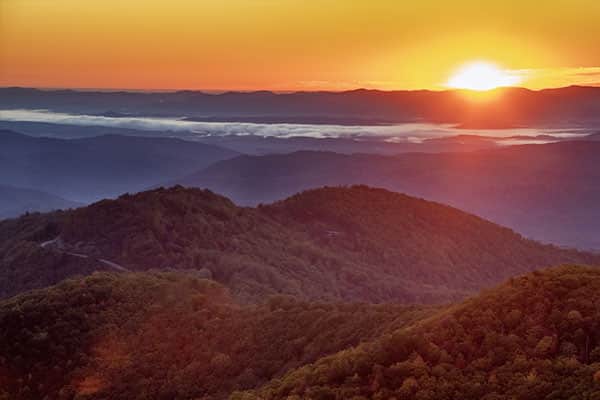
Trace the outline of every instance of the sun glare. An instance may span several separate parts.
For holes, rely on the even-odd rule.
[[[519,84],[522,79],[517,75],[508,71],[503,70],[491,63],[485,62],[473,62],[463,66],[447,81],[446,86],[454,88],[481,91],[491,90],[499,87],[512,86]]]

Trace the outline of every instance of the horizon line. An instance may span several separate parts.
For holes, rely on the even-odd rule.
[[[49,92],[56,91],[89,92],[118,93],[171,93],[192,92],[213,95],[232,93],[245,93],[249,94],[256,93],[288,94],[301,93],[347,93],[360,91],[392,93],[395,92],[431,92],[435,93],[456,92],[488,93],[505,90],[521,90],[533,92],[541,92],[549,90],[556,90],[572,88],[593,88],[600,89],[600,82],[596,84],[584,85],[573,84],[571,85],[534,89],[521,86],[501,86],[487,90],[477,90],[458,88],[434,89],[381,89],[361,87],[357,87],[353,89],[339,90],[288,90],[254,89],[249,90],[239,89],[167,89],[153,88],[149,89],[133,88],[104,88],[82,87],[64,87],[42,86],[22,86],[16,85],[4,86],[0,86],[0,90],[12,89],[36,90]]]

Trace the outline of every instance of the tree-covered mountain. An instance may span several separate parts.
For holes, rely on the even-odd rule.
[[[41,191],[10,186],[0,184],[0,219],[18,216],[27,212],[36,211],[40,211],[45,212],[60,209],[74,208],[82,204],[75,202]]]
[[[225,195],[241,204],[251,205],[278,200],[302,190],[325,185],[365,184],[405,193],[454,206],[513,229],[536,240],[586,249],[600,249],[600,168],[600,141],[579,141],[536,145],[508,146],[504,148],[469,152],[428,154],[417,153],[386,156],[360,154],[350,155],[322,152],[299,152],[287,155],[243,156],[214,164],[206,169],[176,181],[184,185],[208,188]]]
[[[313,399],[317,400],[372,399],[453,399],[472,400],[581,399],[597,400],[600,395],[600,269],[565,266],[511,279],[508,283],[441,312],[436,315],[373,341],[339,353],[298,369],[252,393],[238,393],[230,397],[235,400]]]
[[[138,191],[209,165],[214,162],[235,156],[236,152],[215,146],[169,138],[154,138],[110,135],[68,140],[40,137],[32,137],[5,130],[0,130],[0,182],[4,184],[44,191],[76,201],[89,202],[108,197],[113,197],[128,192]]]
[[[518,277],[461,303],[447,307],[387,305],[307,303],[278,295],[261,305],[238,305],[219,284],[184,273],[97,273],[87,277],[67,280],[56,286],[23,294],[0,302],[0,399],[35,400],[42,398],[103,400],[190,399],[270,400],[285,399],[343,400],[348,399],[454,399],[477,400],[582,399],[597,400],[600,392],[600,269],[565,265]]]
[[[211,281],[200,279],[191,274],[153,273],[97,273],[85,278],[67,280],[57,286],[21,295],[0,303],[0,400],[75,399],[222,399],[235,390],[255,388],[288,371],[328,355],[396,330],[434,313],[435,308],[419,306],[305,303],[278,295],[261,306],[240,306],[234,302],[223,287]]]
[[[548,266],[564,263],[600,264],[600,256],[543,245],[523,238],[512,231],[448,206],[365,186],[312,189],[280,202],[255,208],[238,207],[228,199],[208,191],[178,187],[154,190],[103,201],[73,211],[33,215],[0,223],[0,249],[1,295],[7,296],[29,289],[55,283],[78,270],[70,268],[82,262],[86,273],[94,265],[132,270],[165,269],[191,269],[226,286],[240,302],[260,302],[269,295],[285,294],[308,300],[435,302],[462,298],[484,287],[493,285],[513,275]]]

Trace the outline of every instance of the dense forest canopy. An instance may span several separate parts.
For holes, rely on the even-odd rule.
[[[111,269],[106,260],[130,270],[167,269],[195,270],[202,277],[213,279],[229,288],[234,297],[243,302],[260,302],[270,295],[285,294],[308,300],[436,302],[459,299],[511,276],[538,268],[565,263],[600,264],[600,256],[543,245],[523,238],[510,230],[447,206],[383,190],[363,186],[322,188],[303,192],[286,200],[253,208],[238,207],[228,199],[205,190],[178,188],[159,189],[99,202],[76,210],[46,214],[32,214],[19,219],[0,222],[0,272],[4,283],[0,289],[0,295],[7,296],[28,289],[46,286],[77,273],[85,274],[95,269]],[[40,244],[51,241],[44,249]]]
[[[95,273],[88,277],[67,280],[56,286],[18,296],[0,303],[0,399],[22,400],[55,399],[223,399],[234,390],[254,388],[292,369],[399,328],[432,314],[437,308],[421,306],[307,303],[283,296],[274,296],[261,306],[241,306],[235,303],[225,288],[212,281],[200,279],[192,274],[148,272],[144,273]]]
[[[508,283],[465,302],[442,311],[433,317],[352,349],[323,359],[294,371],[254,392],[234,394],[231,400],[312,399],[318,400],[369,399],[460,399],[465,400],[600,399],[600,269],[565,266],[511,279]]]
[[[176,187],[127,195],[74,210],[24,216],[0,222],[1,293],[4,297],[38,287],[0,302],[0,400],[36,400],[42,398],[65,400],[169,399],[242,400],[309,399],[313,400],[410,399],[600,399],[600,270],[590,267],[564,266],[513,278],[522,273],[561,263],[600,264],[596,255],[544,245],[524,238],[510,230],[448,206],[365,186],[329,187],[303,192],[282,201],[253,208],[239,206],[211,191]],[[411,303],[445,302],[466,297],[509,277],[506,284],[453,306],[407,305]]]
[[[56,286],[23,294],[0,302],[0,398],[4,400],[70,399],[170,399],[174,400],[195,399],[267,400],[282,399],[474,399],[497,400],[562,399],[599,399],[600,386],[600,269],[565,265],[520,276],[461,303],[445,307],[304,302],[285,296],[274,296],[262,305],[239,305],[222,285],[182,272],[95,273],[87,277],[67,280]]]

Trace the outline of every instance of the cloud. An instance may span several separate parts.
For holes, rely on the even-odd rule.
[[[513,70],[514,73],[522,77],[524,86],[539,89],[553,87],[561,87],[574,85],[589,86],[597,86],[600,82],[600,67],[564,67],[560,68],[528,69]]]
[[[338,137],[359,138],[380,138],[384,139],[392,137],[431,137],[446,136],[453,128],[443,125],[413,123],[396,125],[377,126],[355,125],[293,124],[284,123],[272,124],[236,122],[200,122],[169,118],[139,117],[114,117],[87,115],[79,115],[41,110],[15,109],[17,110],[0,110],[0,120],[13,121],[39,122],[71,125],[92,126],[102,126],[114,128],[126,128],[147,131],[155,131],[168,132],[173,136],[182,136],[190,140],[193,136],[230,135],[252,135],[270,137],[295,137],[334,138]]]

